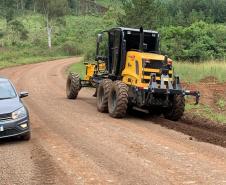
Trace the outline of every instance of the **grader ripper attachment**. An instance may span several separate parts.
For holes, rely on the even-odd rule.
[[[126,114],[127,110],[133,108],[147,110],[151,112],[156,112],[163,114],[165,118],[175,121],[179,120],[183,116],[185,105],[185,96],[188,95],[195,96],[196,100],[196,104],[198,104],[200,95],[199,91],[194,91],[184,90],[181,86],[179,76],[175,75],[173,67],[173,61],[160,53],[159,44],[159,33],[155,31],[149,30],[125,28],[114,28],[108,31],[98,34],[96,56],[96,62],[92,64],[86,63],[86,75],[84,79],[80,79],[79,74],[70,73],[68,77],[66,90],[68,99],[76,99],[79,92],[82,87],[91,87],[96,88],[95,96],[97,96],[97,109],[101,112],[109,112],[110,116],[116,118],[123,118]],[[103,34],[107,34],[107,39],[104,56],[100,55],[100,45],[103,41],[102,40]]]

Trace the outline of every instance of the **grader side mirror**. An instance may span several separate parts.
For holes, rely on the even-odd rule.
[[[96,61],[99,60],[97,59],[99,55],[99,51],[100,43],[102,42],[103,34],[98,34],[97,38],[97,42],[96,53]]]
[[[98,34],[97,39],[97,43],[98,43],[102,42],[103,36],[103,34]]]

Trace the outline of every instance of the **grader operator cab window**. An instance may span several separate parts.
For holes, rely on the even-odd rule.
[[[109,58],[109,73],[112,74],[116,74],[118,73],[120,69],[120,65],[119,65],[121,57],[121,31],[117,30],[115,30],[110,32],[109,33],[109,49],[110,53]]]
[[[136,31],[125,31],[124,34],[125,35],[124,38],[126,42],[126,51],[129,52],[127,51],[139,50],[140,48],[140,32]],[[159,51],[159,44],[158,46],[159,41],[159,37],[157,33],[145,33],[144,31],[144,52],[151,52],[158,53]]]
[[[97,41],[97,49],[96,53],[97,57],[99,57],[100,60],[107,60],[107,57],[105,57],[109,55],[108,42],[108,36],[107,32],[102,32],[104,33],[98,34]]]

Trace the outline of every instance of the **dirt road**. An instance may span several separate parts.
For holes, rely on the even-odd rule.
[[[38,185],[53,184],[65,185],[76,184],[129,184],[133,185],[138,184],[180,184],[212,184],[216,185],[226,184],[226,149],[222,147],[207,143],[197,141],[197,139],[205,141],[205,136],[198,138],[197,132],[202,132],[201,128],[195,129],[195,126],[191,124],[169,122],[163,119],[145,118],[139,115],[129,115],[124,119],[120,120],[112,119],[106,114],[97,113],[95,100],[92,96],[93,90],[89,89],[85,89],[81,91],[77,100],[73,101],[66,99],[65,92],[65,72],[66,67],[74,62],[79,60],[79,58],[67,59],[0,70],[0,74],[9,77],[14,82],[17,87],[18,91],[23,90],[29,91],[30,95],[25,101],[30,110],[33,133],[32,140],[28,142],[6,141],[0,144],[0,185],[23,184],[34,184]],[[219,136],[206,130],[207,138],[212,134],[224,143],[226,141],[224,135]],[[197,134],[197,138],[182,134],[185,130],[189,130],[189,128]]]

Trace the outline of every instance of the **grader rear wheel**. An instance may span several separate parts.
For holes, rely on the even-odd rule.
[[[109,96],[108,101],[108,108],[110,116],[114,118],[121,118],[125,117],[127,111],[128,103],[128,88],[126,84],[120,81],[115,81],[112,85]]]
[[[70,99],[76,99],[79,92],[81,88],[80,79],[79,75],[76,73],[70,73],[68,76],[67,80],[66,89],[67,98]]]
[[[173,99],[172,100],[172,106],[168,108],[164,111],[164,117],[167,119],[174,121],[178,121],[183,115],[185,108],[185,99],[183,95],[174,95]]]

